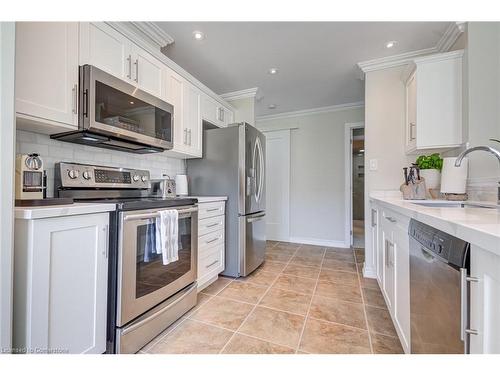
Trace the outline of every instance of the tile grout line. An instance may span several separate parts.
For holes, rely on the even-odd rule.
[[[307,309],[306,315],[296,348],[295,353],[296,354],[297,354],[300,348],[300,347],[307,322],[312,304],[319,280],[321,274],[322,268],[326,253],[326,248],[323,248],[323,254],[320,266],[320,271],[318,274],[309,305]]]
[[[233,334],[221,349],[218,354],[222,354],[225,349],[229,343],[235,336],[248,319],[259,305],[259,304],[262,300],[267,294],[278,278],[282,272],[281,270],[281,272],[277,274],[272,283],[271,283],[252,309],[239,326]],[[288,265],[295,255],[300,248],[300,244],[299,246],[286,264],[288,267]],[[278,242],[274,245],[275,246],[276,246]]]
[[[156,340],[147,351],[148,353],[162,341],[172,334],[175,331],[187,320],[196,312],[203,306],[212,299],[224,289],[234,281],[234,279],[230,279],[232,280],[220,290],[217,294],[213,295],[206,293],[200,292],[210,297],[204,303],[199,306],[195,306],[193,311],[185,314],[179,319],[177,324],[173,324],[165,329],[173,328],[171,330],[162,336],[161,334],[157,336],[158,338],[153,339],[150,343],[146,344],[147,346],[151,343]]]
[[[357,270],[359,287],[363,306],[363,310],[365,318],[366,328],[367,326],[368,337],[371,354],[374,354],[373,347],[372,339],[371,334],[371,330],[368,321],[366,306],[363,290],[361,280],[361,276],[360,276],[358,263],[356,262],[356,266]],[[356,255],[353,247],[354,256],[356,261]]]

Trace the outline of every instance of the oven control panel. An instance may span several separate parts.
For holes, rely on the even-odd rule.
[[[146,189],[150,188],[150,171],[133,169],[91,165],[85,164],[60,162],[55,165],[55,174],[56,186],[62,188],[119,188],[142,189]]]

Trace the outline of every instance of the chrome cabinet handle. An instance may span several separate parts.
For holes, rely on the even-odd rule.
[[[221,222],[217,222],[209,225],[206,225],[206,228],[209,228],[214,227],[218,225],[219,225],[223,224]]]
[[[135,67],[136,73],[135,82],[139,83],[138,82],[139,71],[138,64],[138,59],[136,59],[135,62]]]
[[[377,211],[374,209],[372,209],[371,212],[371,225],[372,227],[376,227],[377,225],[376,219],[376,215]]]
[[[385,217],[389,222],[394,223],[397,221],[397,220],[392,217],[388,216]]]
[[[219,211],[222,209],[220,208],[213,208],[211,209],[207,209],[206,212],[210,212]]]
[[[106,246],[105,247],[104,254],[106,258],[107,259],[109,255],[109,225],[107,225],[102,229],[104,233],[105,231],[105,242]]]
[[[187,145],[187,129],[183,129],[184,135],[184,145]]]
[[[127,58],[128,64],[128,71],[127,78],[131,79],[131,74],[132,74],[131,72],[132,68],[131,64],[132,64],[131,60],[131,56],[130,54]]]
[[[479,278],[475,277],[467,276],[467,268],[460,268],[461,292],[461,340],[465,342],[466,340],[466,335],[479,335],[478,331],[467,326],[470,324],[469,319],[468,312],[469,306],[469,301],[468,284],[466,283],[472,282],[476,283],[480,281]],[[468,349],[466,346],[465,350],[467,354]]]
[[[72,90],[73,100],[73,108],[72,110],[73,114],[77,114],[78,113],[77,109],[78,103],[78,84],[75,83]]]
[[[222,238],[219,236],[217,237],[205,242],[207,244],[209,244],[219,240],[220,239]]]
[[[214,261],[208,265],[204,266],[207,268],[209,268],[214,265],[218,263],[219,261],[220,260],[216,260]]]
[[[416,123],[410,122],[410,126],[409,130],[410,134],[410,141],[413,140],[417,139],[416,138],[413,134],[413,129],[416,128]]]

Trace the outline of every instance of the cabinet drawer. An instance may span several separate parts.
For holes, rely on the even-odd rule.
[[[198,231],[199,236],[202,236],[209,233],[223,229],[224,227],[225,216],[221,214],[221,216],[212,217],[199,220],[199,224]]]
[[[201,219],[222,215],[224,215],[225,211],[225,203],[223,200],[222,202],[218,202],[202,203],[198,205],[199,209],[198,214],[199,219]]]
[[[201,257],[206,254],[206,250],[214,247],[220,245],[224,245],[224,232],[223,228],[218,230],[199,237],[198,243],[198,247],[199,257]]]
[[[198,277],[199,279],[209,273],[218,269],[223,269],[223,259],[224,245],[222,244],[210,249],[207,254],[200,258],[198,265]]]

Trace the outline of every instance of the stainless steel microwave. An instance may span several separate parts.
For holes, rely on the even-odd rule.
[[[51,137],[59,140],[137,153],[161,152],[173,147],[173,121],[174,109],[172,105],[142,90],[137,87],[99,69],[90,65],[84,65],[79,67],[78,124],[79,130],[51,135]]]

